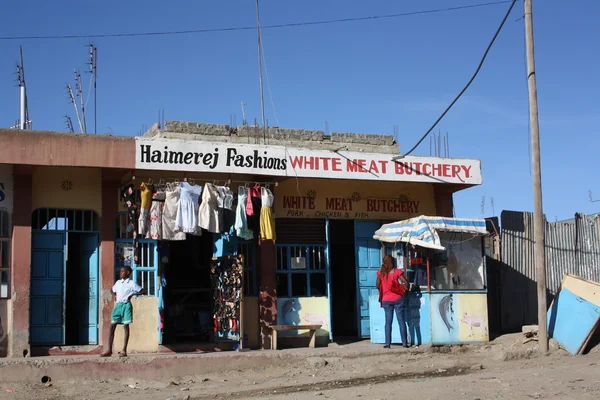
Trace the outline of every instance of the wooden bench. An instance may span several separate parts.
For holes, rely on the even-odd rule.
[[[322,325],[271,325],[270,327],[272,330],[272,343],[271,350],[277,350],[277,343],[278,331],[306,330],[309,330],[310,339],[309,346],[311,348],[315,348],[316,344],[316,331],[321,328]]]

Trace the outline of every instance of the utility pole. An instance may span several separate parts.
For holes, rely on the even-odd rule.
[[[259,0],[256,0],[256,10],[257,28],[258,50],[259,74],[260,93],[261,107],[262,119],[263,137],[263,141],[266,145],[266,124],[265,120],[264,97],[263,83],[262,58],[262,44],[260,20],[259,4]]]
[[[532,0],[524,0],[524,11],[527,60],[527,75],[529,98],[529,103],[531,134],[533,188],[534,196],[534,249],[536,269],[538,309],[538,328],[539,348],[541,353],[548,352],[547,319],[546,280],[545,259],[545,234],[542,201],[541,170],[539,128],[535,70],[532,10]]]

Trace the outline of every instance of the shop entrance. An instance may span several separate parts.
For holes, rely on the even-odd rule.
[[[94,211],[82,210],[38,209],[32,215],[32,235],[30,341],[31,345],[85,345],[98,343],[98,281],[99,263],[98,250],[99,238],[97,217]]]
[[[178,344],[212,342],[212,325],[211,317],[212,303],[210,272],[210,262],[213,255],[213,243],[212,234],[204,232],[202,236],[187,235],[186,240],[180,241],[161,242],[159,252],[162,259],[167,255],[168,262],[163,268],[166,285],[163,289],[164,313],[164,320],[163,345],[168,346]]]
[[[354,250],[355,245],[354,234],[354,220],[329,220],[329,245],[332,306],[332,329],[335,341],[355,340],[358,336],[356,305],[356,266]]]

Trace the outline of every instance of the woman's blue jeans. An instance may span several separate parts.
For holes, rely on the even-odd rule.
[[[393,302],[382,302],[385,314],[385,343],[387,346],[391,345],[392,329],[393,315],[395,310],[396,317],[398,321],[399,326],[403,345],[408,345],[407,340],[407,329],[404,318],[405,306],[405,298],[403,297],[398,300]]]

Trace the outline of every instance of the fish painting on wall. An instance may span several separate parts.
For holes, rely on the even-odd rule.
[[[454,329],[453,320],[453,300],[452,293],[443,297],[440,301],[438,305],[438,309],[440,316],[449,332],[450,332]]]

